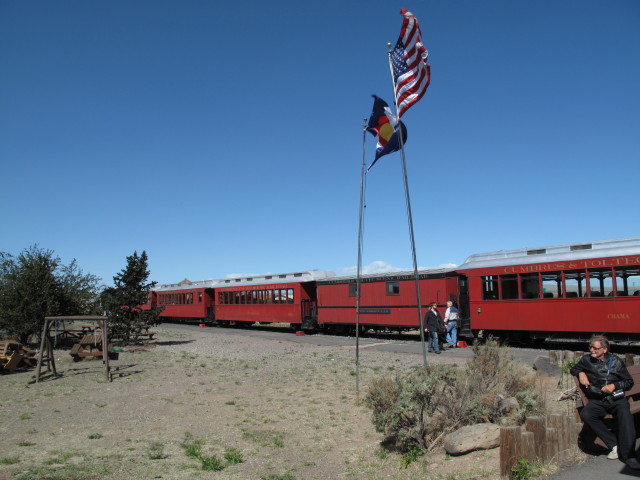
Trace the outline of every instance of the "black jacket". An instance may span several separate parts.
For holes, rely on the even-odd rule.
[[[425,316],[425,326],[428,331],[433,332],[437,332],[444,327],[444,323],[437,310],[429,310]]]
[[[593,387],[601,388],[608,384],[614,383],[616,390],[622,390],[627,391],[633,387],[634,382],[625,365],[619,357],[610,353],[606,353],[602,360],[599,360],[586,353],[570,370],[571,375],[576,376],[581,372],[585,372],[590,383]],[[611,360],[611,367],[609,371],[609,363]],[[589,398],[589,392],[587,389],[587,395]]]

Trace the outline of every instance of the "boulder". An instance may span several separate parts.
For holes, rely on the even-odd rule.
[[[507,417],[516,415],[520,408],[518,400],[514,397],[506,397],[502,395],[497,395],[495,399],[495,407],[501,416]]]
[[[490,449],[498,447],[500,443],[500,426],[490,423],[482,423],[463,427],[447,435],[444,439],[444,447],[447,453],[454,456],[461,455],[477,450]]]
[[[557,377],[562,375],[562,368],[556,365],[551,364],[548,357],[538,356],[535,360],[533,364],[533,368],[537,371],[550,377]]]

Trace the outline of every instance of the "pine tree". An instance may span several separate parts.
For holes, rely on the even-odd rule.
[[[162,308],[151,308],[147,306],[151,289],[155,286],[157,282],[149,282],[148,258],[145,250],[139,256],[135,250],[133,255],[127,257],[127,266],[113,278],[114,286],[104,290],[102,294],[103,305],[109,317],[111,336],[115,338],[121,338],[124,342],[128,342],[134,332],[147,324],[156,323]]]

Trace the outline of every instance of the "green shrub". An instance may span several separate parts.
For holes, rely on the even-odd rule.
[[[201,456],[199,459],[202,465],[202,469],[206,471],[222,471],[225,467],[223,463],[219,457],[214,455],[210,456]]]
[[[233,465],[237,464],[242,463],[243,459],[243,455],[241,451],[235,448],[229,448],[225,450],[224,458],[228,465]]]
[[[531,480],[533,473],[533,465],[528,459],[524,458],[519,458],[515,464],[512,468],[512,480]]]
[[[410,464],[415,462],[424,452],[416,448],[412,448],[407,452],[402,455],[400,462],[402,468],[407,469]]]
[[[456,384],[455,370],[450,366],[434,366],[429,368],[414,368],[406,376],[396,376],[394,380],[387,377],[374,380],[365,398],[365,404],[373,410],[372,421],[377,431],[385,433],[388,441],[392,442],[398,449],[405,452],[415,448],[427,450],[428,444],[442,429],[444,420],[440,414],[444,398],[450,397],[450,391]]]
[[[384,433],[386,444],[406,453],[415,449],[426,452],[435,446],[448,432],[460,427],[480,422],[494,422],[501,417],[499,397],[516,397],[520,409],[510,415],[510,422],[521,423],[529,415],[541,412],[544,406],[542,398],[536,391],[534,376],[528,375],[521,365],[513,361],[507,348],[501,346],[490,337],[483,345],[473,345],[473,357],[463,369],[450,365],[435,365],[424,368],[415,368],[404,374],[398,374],[394,377],[385,376],[374,379],[364,400],[365,405],[372,409],[372,421],[377,431]]]

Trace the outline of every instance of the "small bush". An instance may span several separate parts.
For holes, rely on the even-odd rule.
[[[224,457],[228,465],[233,465],[238,464],[243,462],[243,456],[242,452],[235,448],[228,448],[225,452]]]
[[[512,480],[531,480],[533,473],[533,465],[528,459],[524,458],[519,458],[516,463],[512,468]]]
[[[148,458],[152,460],[159,460],[165,458],[164,451],[164,445],[158,442],[154,442],[149,445],[148,450]]]
[[[412,448],[402,456],[400,461],[402,469],[407,469],[410,464],[415,462],[424,452],[416,448]]]
[[[206,471],[222,471],[225,467],[223,463],[219,457],[214,455],[212,456],[201,456],[199,459],[202,465],[202,469]]]
[[[522,423],[528,415],[542,413],[544,404],[535,387],[535,377],[524,370],[522,366],[513,360],[507,348],[501,347],[498,342],[490,338],[482,345],[473,345],[474,356],[463,369],[450,365],[436,365],[425,368],[416,368],[404,374],[398,374],[394,377],[385,376],[374,379],[364,400],[365,405],[372,409],[372,422],[377,430],[385,435],[385,442],[402,452],[409,453],[414,449],[427,452],[440,442],[446,433],[463,426],[481,422],[495,422],[503,416],[501,400],[510,397],[516,398],[519,406],[517,412],[511,410],[509,420],[513,423]]]
[[[206,471],[221,471],[228,466],[234,465],[243,462],[243,455],[237,448],[227,448],[224,455],[224,461],[215,455],[207,456],[203,454],[202,447],[204,441],[194,439],[190,433],[186,433],[185,438],[181,445],[187,457],[200,461],[202,466],[202,469]]]

